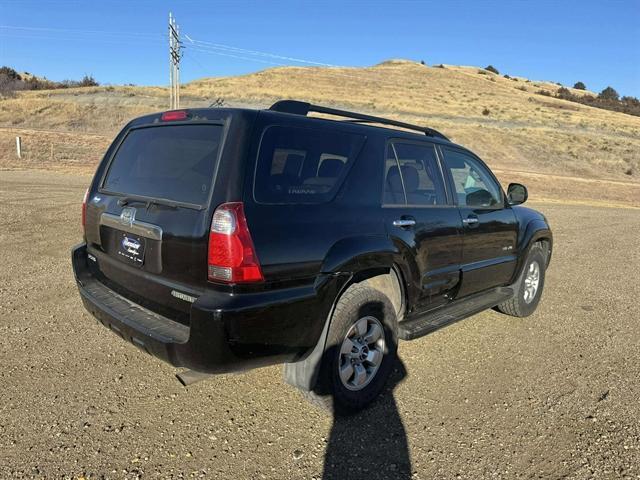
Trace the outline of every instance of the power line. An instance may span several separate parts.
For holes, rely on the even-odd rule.
[[[89,40],[87,39],[72,35],[60,36],[41,34],[36,33],[32,34],[28,32],[24,33],[13,33],[2,31],[0,29],[0,37],[21,39],[42,40],[77,41],[85,42]],[[143,38],[132,40],[124,38],[94,38],[90,40],[99,44],[112,45],[121,45],[123,44],[132,45],[132,44],[149,46],[164,45],[166,44],[162,41],[149,38]]]
[[[190,41],[192,45],[212,50],[217,50],[228,51],[234,53],[246,55],[266,57],[298,63],[302,63],[316,66],[335,67],[341,67],[337,65],[319,62],[299,58],[280,55],[268,52],[246,49],[223,44],[204,41],[195,39],[185,33],[185,38]]]
[[[69,29],[61,28],[37,27],[33,27],[9,25],[0,25],[0,29],[26,31],[38,32],[61,33],[81,34],[98,35],[104,35],[121,37],[121,36],[144,37],[156,39],[161,38],[166,38],[166,35],[157,33],[156,34],[137,32],[126,32],[95,30]]]
[[[237,55],[230,53],[226,53],[217,51],[202,49],[197,47],[193,47],[188,50],[191,51],[196,51],[200,53],[214,55],[229,57],[247,61],[260,63],[277,66],[286,66],[288,65],[283,63],[279,63],[253,58],[245,57]]]

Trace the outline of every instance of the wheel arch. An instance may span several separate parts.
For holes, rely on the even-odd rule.
[[[539,219],[528,222],[519,239],[518,245],[519,257],[513,280],[516,281],[519,279],[525,264],[526,259],[532,247],[537,243],[541,243],[545,251],[546,257],[546,265],[548,266],[551,259],[553,247],[553,235],[547,223]]]
[[[388,237],[372,237],[359,238],[362,243],[358,243],[357,237],[345,241],[340,245],[336,244],[328,254],[323,265],[323,273],[348,275],[348,279],[343,284],[333,300],[329,313],[324,321],[324,327],[316,345],[309,353],[297,362],[284,364],[283,374],[285,382],[302,390],[311,391],[316,384],[320,363],[327,347],[326,343],[331,322],[337,303],[347,290],[355,284],[364,283],[368,286],[385,294],[390,299],[399,322],[407,306],[407,286],[401,265],[395,261],[398,253],[395,247]]]

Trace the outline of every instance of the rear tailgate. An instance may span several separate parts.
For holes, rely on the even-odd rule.
[[[208,236],[210,225],[214,184],[226,130],[224,122],[178,122],[145,124],[132,127],[119,137],[96,174],[87,202],[85,232],[91,269],[95,276],[112,289],[135,302],[183,323],[188,323],[191,301],[200,294],[206,285]]]

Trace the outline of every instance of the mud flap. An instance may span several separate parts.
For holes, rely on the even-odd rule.
[[[353,277],[352,273],[344,276],[344,280],[325,323],[317,344],[304,360],[291,363],[285,363],[283,366],[283,379],[288,384],[304,391],[311,391],[315,388],[321,365],[326,348],[326,344],[328,333],[335,307],[339,299],[350,284]],[[340,276],[339,272],[336,276]]]

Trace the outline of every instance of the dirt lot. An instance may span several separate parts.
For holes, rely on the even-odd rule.
[[[90,177],[29,171],[0,171],[0,376],[0,477],[103,477],[320,478],[503,478],[640,478],[640,306],[638,302],[640,258],[640,210],[538,203],[554,227],[556,246],[543,300],[537,314],[524,320],[487,312],[400,347],[406,375],[399,369],[392,387],[374,407],[352,419],[337,421],[305,402],[295,390],[282,384],[280,368],[274,367],[237,375],[220,376],[184,389],[173,377],[174,370],[117,338],[84,313],[72,277],[68,250],[80,237],[80,200]]]

